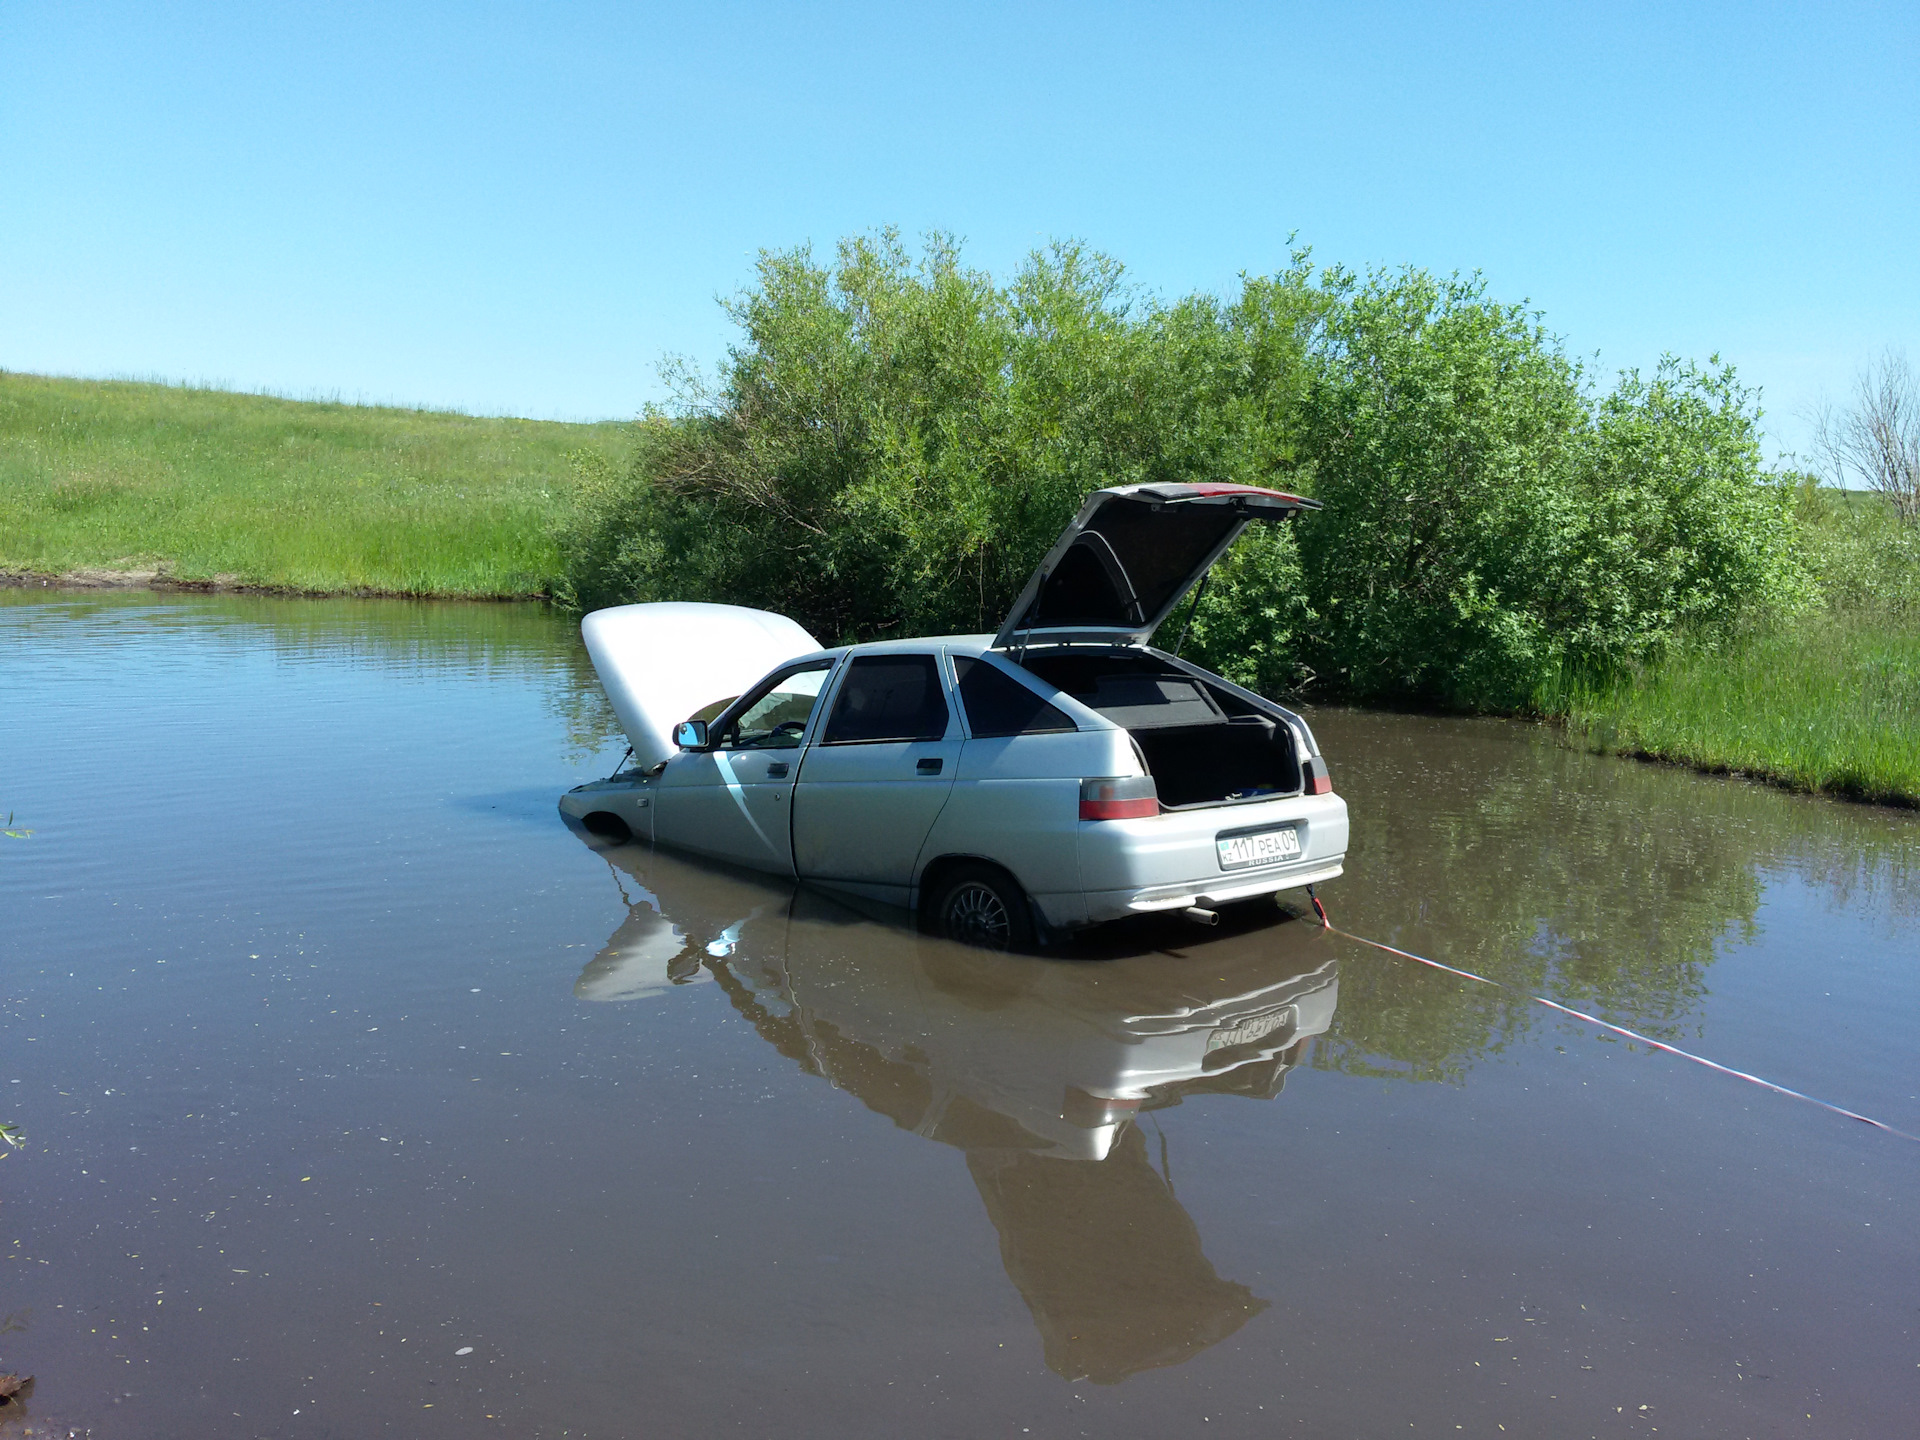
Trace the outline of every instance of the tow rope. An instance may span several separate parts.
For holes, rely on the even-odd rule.
[[[1513,991],[1542,1006],[1646,1046],[1791,1098],[1798,1099],[1850,1120],[1856,1121],[1908,1141],[1920,1144],[1920,1138],[1884,1122],[1692,1053],[1544,997]],[[1491,979],[1333,926],[1321,901],[1309,885],[1308,896],[1326,931],[1356,943],[1478,983],[1510,991],[1514,988]]]

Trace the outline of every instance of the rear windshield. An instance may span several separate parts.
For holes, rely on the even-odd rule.
[[[1082,625],[1137,626],[1153,623],[1196,576],[1206,558],[1244,521],[1244,517],[1224,507],[1192,505],[1165,506],[1130,498],[1113,498],[1103,505],[1047,577],[1017,628]]]

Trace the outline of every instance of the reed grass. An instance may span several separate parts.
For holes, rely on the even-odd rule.
[[[560,564],[551,529],[569,494],[573,451],[617,461],[626,448],[625,425],[581,425],[289,399],[152,383],[77,380],[0,372],[0,570],[56,575],[80,572],[157,573],[175,582],[210,582],[307,592],[496,597],[545,595]]]
[[[1682,763],[1704,770],[1750,774],[1797,790],[1830,793],[1886,803],[1920,805],[1920,625],[1906,615],[1824,610],[1724,648],[1679,651],[1640,674],[1601,681],[1569,678],[1556,694],[1543,697],[1543,710],[1563,718],[1573,737],[1597,750]]]

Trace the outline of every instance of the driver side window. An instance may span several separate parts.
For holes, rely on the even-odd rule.
[[[717,749],[741,749],[797,748],[804,730],[834,663],[829,659],[778,674],[752,692],[717,737]]]

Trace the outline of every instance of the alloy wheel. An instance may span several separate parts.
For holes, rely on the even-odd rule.
[[[944,913],[944,927],[951,938],[975,945],[1004,949],[1010,942],[1012,925],[1006,902],[992,887],[977,881],[962,885],[949,896]]]

